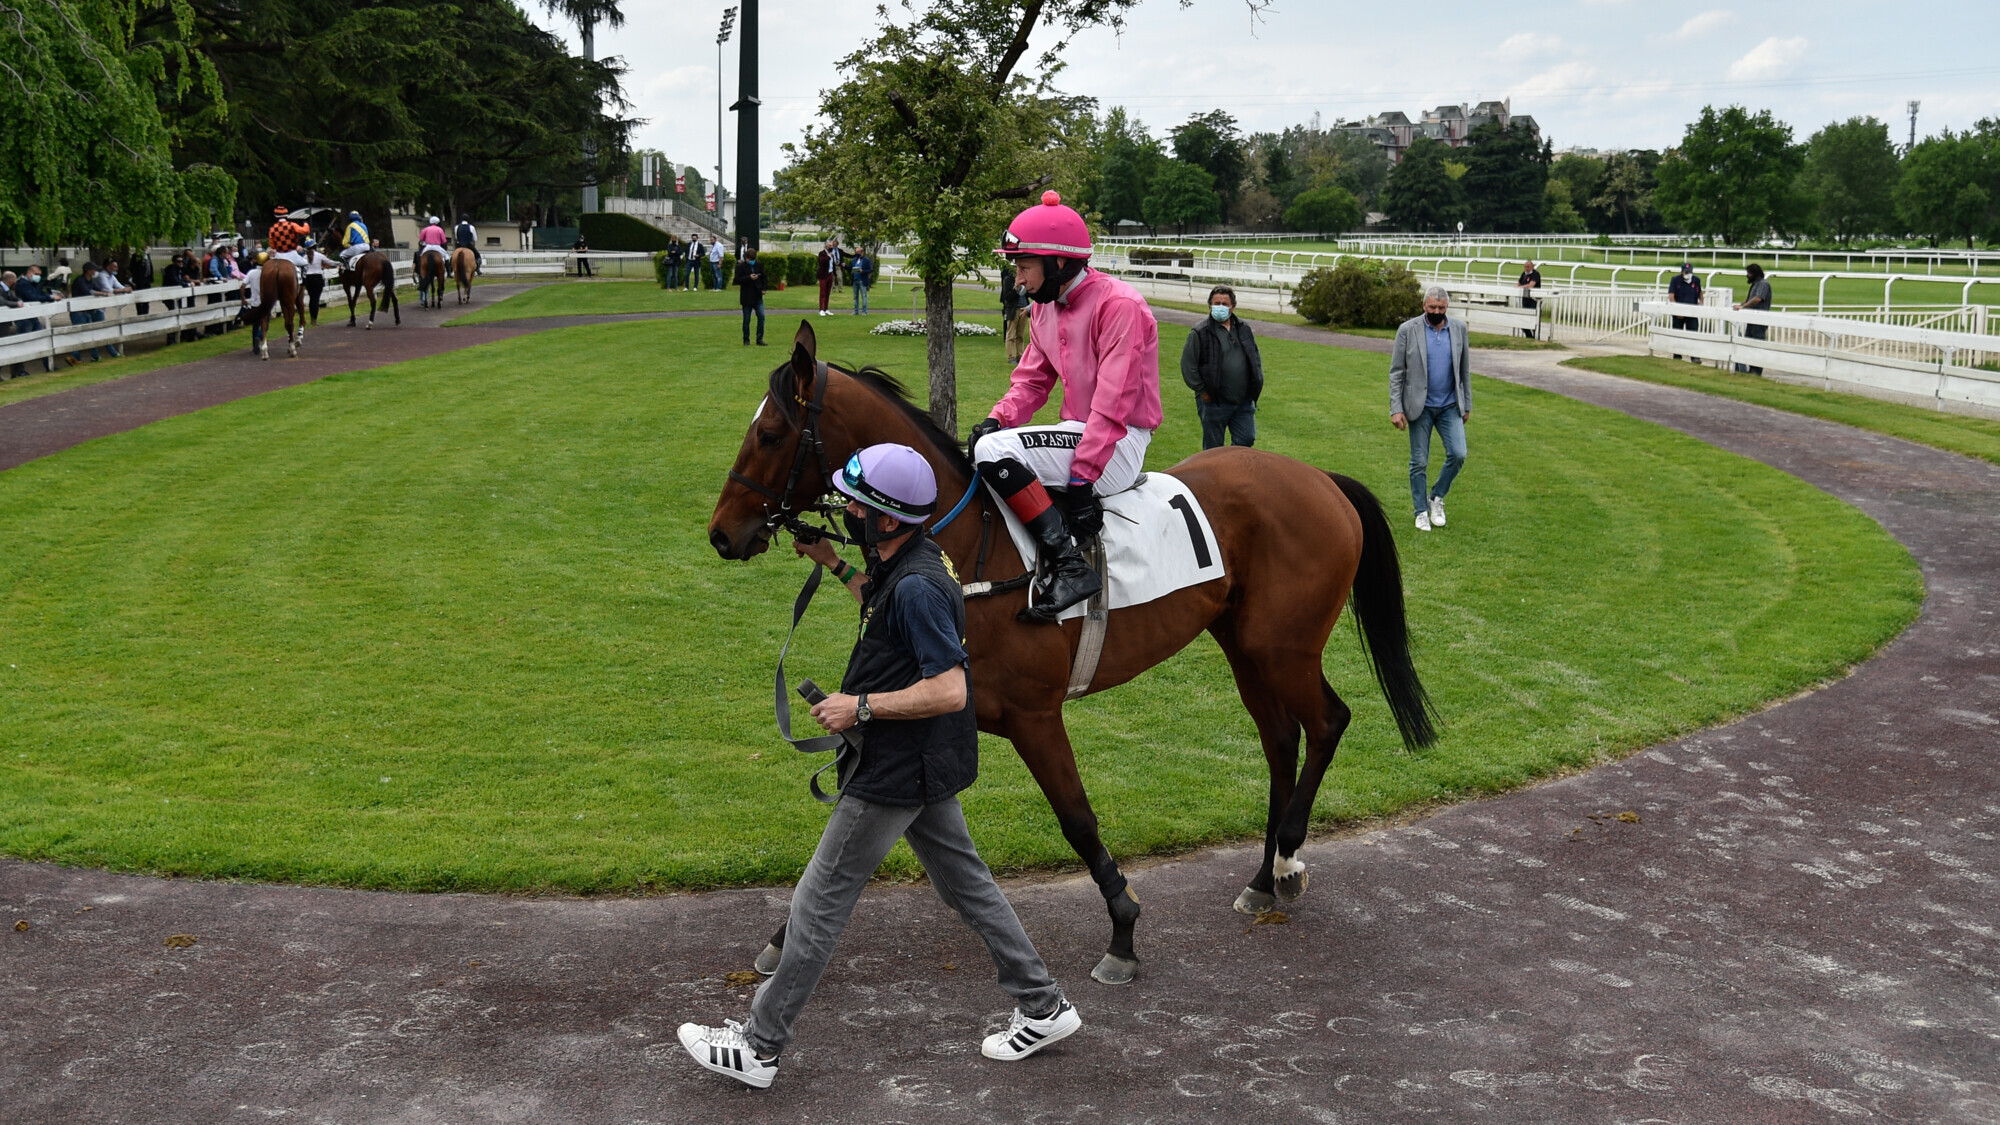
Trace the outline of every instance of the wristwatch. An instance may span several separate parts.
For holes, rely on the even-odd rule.
[[[868,703],[866,692],[857,696],[856,711],[857,724],[866,724],[872,720],[872,711]]]

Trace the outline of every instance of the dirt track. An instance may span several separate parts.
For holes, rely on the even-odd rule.
[[[1826,690],[1576,778],[1449,810],[1411,826],[1307,846],[1313,887],[1285,925],[1254,925],[1228,908],[1255,858],[1247,848],[1210,851],[1139,871],[1141,980],[1117,991],[1086,980],[1105,936],[1102,909],[1088,880],[1018,883],[1009,894],[1088,1022],[1071,1042],[1012,1067],[978,1058],[977,1038],[1004,1014],[975,940],[920,886],[869,893],[771,1091],[750,1092],[692,1067],[671,1038],[679,1021],[741,1015],[748,989],[728,987],[783,910],[783,890],[599,901],[417,896],[155,880],[7,862],[0,869],[0,929],[0,1099],[7,1121],[645,1122],[734,1120],[1367,1122],[1404,1120],[1762,1122],[1854,1120],[2000,1122],[2000,777],[1992,761],[2000,730],[2000,468],[1892,439],[1705,396],[1558,368],[1545,353],[1480,353],[1479,370],[1624,410],[1775,465],[1864,508],[1913,550],[1931,591],[1922,619],[1876,660]]]

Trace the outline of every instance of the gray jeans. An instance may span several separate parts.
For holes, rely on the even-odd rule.
[[[998,972],[998,982],[1025,1013],[1045,1014],[1056,1009],[1062,994],[975,847],[956,797],[922,807],[886,806],[843,795],[834,810],[812,860],[794,892],[778,971],[757,989],[744,1034],[760,1056],[776,1055],[792,1040],[794,1022],[812,994],[865,887],[898,838],[906,838],[941,899],[984,940]]]

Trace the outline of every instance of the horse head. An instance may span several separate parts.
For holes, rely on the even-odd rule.
[[[770,372],[769,388],[749,426],[710,521],[710,542],[724,559],[748,559],[768,549],[772,533],[811,509],[831,486],[829,468],[835,456],[822,423],[832,373],[818,363],[816,337],[809,323],[801,323],[790,358]],[[837,453],[843,462],[850,451]]]

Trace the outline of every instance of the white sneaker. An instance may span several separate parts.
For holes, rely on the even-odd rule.
[[[1415,526],[1418,531],[1429,532],[1432,528],[1432,521],[1430,513],[1427,511],[1419,512],[1415,515]]]
[[[985,1038],[982,1045],[982,1055],[996,1060],[1013,1061],[1027,1057],[1042,1048],[1069,1036],[1082,1026],[1081,1018],[1072,1004],[1066,998],[1061,1000],[1055,1012],[1043,1019],[1027,1018],[1018,1008],[1013,1012],[1008,1029]]]
[[[768,1088],[776,1074],[778,1059],[760,1060],[742,1033],[742,1024],[726,1019],[722,1028],[711,1028],[691,1023],[682,1024],[678,1032],[681,1043],[698,1064],[709,1070],[729,1076],[755,1088]]]
[[[1431,525],[1435,528],[1445,527],[1447,523],[1444,504],[1441,497],[1432,496],[1429,500],[1429,509],[1428,513]]]

